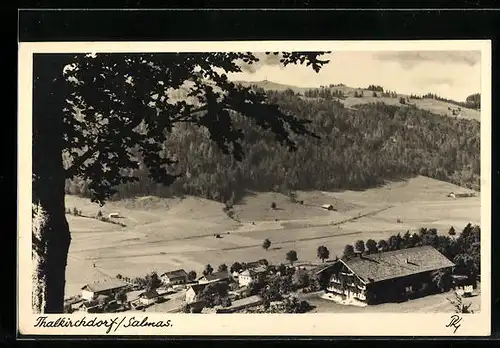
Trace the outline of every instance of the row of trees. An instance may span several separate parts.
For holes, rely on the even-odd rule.
[[[384,92],[384,88],[382,86],[376,85],[369,85],[367,88],[368,90],[376,92]]]
[[[386,240],[382,239],[377,242],[373,239],[369,239],[365,242],[362,240],[355,241],[354,245],[346,245],[344,249],[342,257],[345,259],[353,258],[356,254],[372,254],[380,252],[410,248],[419,246],[430,245],[434,247],[449,259],[456,263],[455,272],[461,274],[474,278],[480,274],[480,226],[473,226],[469,223],[463,230],[457,238],[455,227],[451,227],[447,235],[438,235],[438,231],[433,228],[428,229],[422,228],[416,233],[411,234],[408,230],[403,236],[399,234],[391,236]]]
[[[277,145],[271,132],[259,130],[252,121],[234,116],[237,127],[247,131],[243,146],[246,156],[240,163],[225,155],[209,139],[204,132],[194,126],[181,124],[173,130],[171,136],[162,146],[164,153],[173,156],[178,162],[175,168],[180,175],[171,186],[167,187],[155,183],[149,177],[149,172],[145,167],[133,170],[139,181],[120,185],[115,198],[143,195],[173,196],[189,194],[225,202],[234,196],[234,204],[249,190],[266,191],[278,190],[285,193],[291,190],[311,190],[365,189],[381,184],[387,180],[416,175],[424,175],[478,190],[480,185],[479,121],[442,117],[414,107],[392,106],[381,103],[361,105],[355,110],[346,109],[341,103],[328,99],[306,100],[279,92],[267,92],[268,102],[279,104],[284,111],[310,120],[312,130],[322,138],[293,138],[297,143],[297,150],[291,154],[286,147]],[[67,182],[66,193],[88,196],[90,192],[87,181],[76,178]]]
[[[343,91],[338,89],[324,88],[320,88],[318,89],[309,89],[304,92],[304,96],[310,98],[336,99],[344,99],[347,97]]]

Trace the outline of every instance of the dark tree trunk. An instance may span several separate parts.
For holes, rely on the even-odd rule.
[[[33,119],[32,152],[33,162],[32,185],[32,261],[33,265],[32,284],[32,305],[34,313],[63,313],[64,307],[65,273],[68,252],[71,238],[65,214],[64,195],[65,174],[62,159],[63,135],[63,122],[62,105],[64,93],[61,81],[65,57],[52,54],[41,55],[36,53],[33,58],[34,85],[33,90]]]

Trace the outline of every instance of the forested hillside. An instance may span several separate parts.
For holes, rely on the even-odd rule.
[[[235,121],[247,136],[244,145],[246,155],[242,162],[238,162],[220,152],[216,145],[200,130],[188,124],[175,128],[165,146],[165,151],[176,156],[179,162],[174,169],[182,175],[171,187],[164,187],[149,180],[145,171],[140,168],[135,174],[140,177],[140,181],[121,186],[116,197],[120,198],[138,195],[154,195],[165,196],[189,194],[222,201],[237,200],[243,196],[247,190],[266,191],[361,189],[373,187],[391,179],[398,179],[415,175],[423,175],[479,190],[480,180],[480,123],[476,121],[439,116],[411,105],[394,106],[381,103],[359,105],[356,110],[346,108],[340,103],[330,98],[304,98],[290,90],[282,92],[267,91],[269,102],[278,104],[283,110],[312,121],[310,128],[321,138],[303,137],[296,139],[299,148],[294,154],[275,142],[270,133],[263,133],[254,125],[235,116]],[[67,193],[86,195],[85,182],[67,182]]]

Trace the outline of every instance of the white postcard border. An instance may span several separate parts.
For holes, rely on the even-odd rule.
[[[47,315],[47,320],[56,320],[60,318],[70,318],[74,321],[85,316],[87,321],[96,318],[100,320],[118,318],[124,322],[108,335],[225,335],[246,336],[250,335],[369,336],[489,336],[491,328],[491,162],[491,40],[435,40],[429,41],[413,40],[409,41],[250,41],[216,42],[26,42],[19,43],[18,132],[18,327],[22,335],[105,335],[107,329],[103,327],[34,327],[39,315],[32,314],[31,303],[31,195],[32,73],[32,53],[164,52],[251,51],[255,52],[276,51],[395,51],[418,50],[438,51],[457,50],[481,50],[481,267],[481,311],[475,314],[464,314],[460,329],[454,334],[450,328],[444,327],[450,322],[450,314],[372,313],[346,314],[233,314],[229,315],[213,314],[194,315],[182,314],[135,313],[117,314],[70,314]],[[141,327],[125,327],[133,316],[140,321],[146,316],[149,321],[170,320],[170,326],[165,328]]]

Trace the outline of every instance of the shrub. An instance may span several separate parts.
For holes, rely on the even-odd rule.
[[[193,270],[191,270],[188,274],[188,280],[192,281],[196,279],[197,273]]]
[[[453,226],[451,226],[448,233],[449,233],[450,236],[452,236],[456,235],[456,232]]]
[[[376,241],[372,239],[368,239],[366,242],[366,248],[368,253],[371,254],[377,253],[378,249],[377,250],[377,245]]]
[[[263,242],[262,247],[267,251],[271,245],[271,241],[270,240],[266,238]]]
[[[228,269],[227,265],[223,263],[224,264],[219,265],[218,268],[218,272],[227,272],[228,270]]]
[[[235,262],[231,265],[230,270],[231,273],[237,272],[240,272],[242,270],[242,266],[239,262]]]
[[[363,240],[360,240],[356,241],[354,248],[357,253],[363,254],[365,251],[365,245]]]
[[[309,286],[311,282],[310,281],[310,277],[308,273],[303,270],[299,270],[294,274],[293,279],[293,285],[297,288],[303,288]]]
[[[354,247],[351,245],[349,244],[345,246],[344,249],[342,258],[346,259],[351,258],[354,254]]]
[[[297,252],[295,250],[291,250],[286,253],[286,260],[290,262],[292,264],[298,260]]]
[[[277,204],[274,202],[272,202],[271,205],[271,209],[275,210],[277,208]]]
[[[317,250],[317,257],[322,260],[323,263],[324,261],[324,260],[329,258],[330,253],[326,246],[319,246]]]
[[[209,275],[213,273],[213,269],[211,265],[209,264],[207,264],[204,271],[203,270],[203,275]]]

